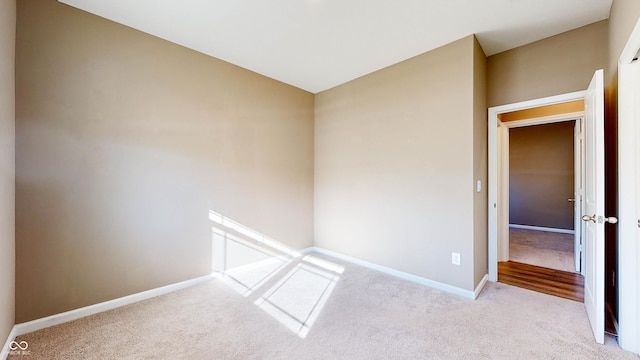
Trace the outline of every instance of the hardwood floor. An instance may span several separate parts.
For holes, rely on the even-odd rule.
[[[507,284],[576,301],[580,302],[584,302],[584,280],[581,274],[572,272],[568,272],[521,263],[509,261],[507,262],[498,262],[498,281]]]

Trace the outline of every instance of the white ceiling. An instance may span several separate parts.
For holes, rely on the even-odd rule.
[[[322,91],[441,46],[468,35],[476,34],[487,56],[608,18],[612,0],[107,0],[58,0],[61,2],[187,47],[314,93]]]

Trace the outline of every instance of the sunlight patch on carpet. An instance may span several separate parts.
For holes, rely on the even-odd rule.
[[[245,297],[249,296],[276,275],[292,261],[279,258],[271,258],[261,262],[251,267],[247,266],[239,269],[234,269],[226,272],[222,278],[227,285]]]
[[[331,294],[339,278],[339,274],[345,271],[343,267],[311,256],[307,256],[304,263],[300,263],[260,298],[254,303],[300,337],[305,338]]]
[[[257,300],[253,303],[301,338],[305,338],[328,300],[345,268],[340,265],[309,255],[304,256],[299,252],[253,229],[210,209],[207,217],[215,224],[212,228],[212,271],[219,274],[224,283],[244,297],[254,296]]]

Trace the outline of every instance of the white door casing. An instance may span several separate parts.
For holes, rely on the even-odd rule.
[[[500,149],[499,154],[499,182],[498,186],[499,190],[499,204],[505,204],[498,208],[500,223],[498,238],[503,240],[498,242],[498,261],[508,261],[510,256],[509,239],[509,191],[510,187],[509,170],[509,128],[506,124],[502,123],[498,129]]]
[[[582,190],[583,186],[582,181],[584,177],[582,173],[583,168],[582,163],[583,142],[582,139],[582,128],[583,120],[579,119],[575,121],[574,132],[574,212],[574,254],[575,272],[582,272],[582,243],[583,223],[581,220],[582,198]]]
[[[635,353],[640,354],[640,271],[640,246],[638,246],[638,240],[640,240],[640,181],[636,181],[636,225],[637,223],[635,240],[636,246],[636,269],[635,273],[636,277],[636,294],[635,299],[628,299],[632,302],[635,300],[637,308],[635,315],[632,319],[635,319],[635,330],[637,338]],[[640,63],[636,62],[634,67],[636,92],[635,101],[636,114],[635,112],[636,135],[634,140],[636,145],[636,159],[635,163],[636,169],[636,180],[640,180],[640,166],[638,166],[638,162],[640,159],[640,136]]]
[[[488,253],[488,277],[490,281],[497,281],[498,274],[497,267],[498,261],[508,261],[508,229],[509,223],[508,212],[508,187],[502,186],[508,183],[508,158],[504,160],[508,145],[508,127],[537,125],[562,121],[575,120],[583,116],[583,112],[544,117],[530,120],[501,123],[498,116],[504,113],[575,101],[584,99],[584,91],[570,93],[488,108]]]
[[[604,87],[603,70],[597,70],[585,95],[585,119],[584,123],[585,157],[585,182],[583,208],[583,219],[586,223],[584,236],[585,268],[584,303],[596,342],[604,343],[604,229],[605,222],[604,215]]]
[[[640,96],[635,97],[636,102],[635,106],[636,110],[635,118],[636,132],[634,140],[636,147],[635,165],[636,169],[636,202],[635,206],[636,234],[635,240],[636,248],[636,257],[635,261],[636,269],[635,273],[637,285],[635,291],[635,297],[637,309],[635,315],[632,319],[635,319],[635,326],[634,330],[637,337],[635,352],[640,354],[640,300],[640,273],[640,245],[637,244],[640,240],[640,180],[640,166],[637,165],[640,158],[640,135]],[[640,95],[640,67],[640,63],[636,63],[634,69],[635,73],[636,95]]]

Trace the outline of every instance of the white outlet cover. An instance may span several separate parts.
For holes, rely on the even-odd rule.
[[[460,254],[458,253],[453,252],[452,255],[452,264],[456,265],[460,265]]]

